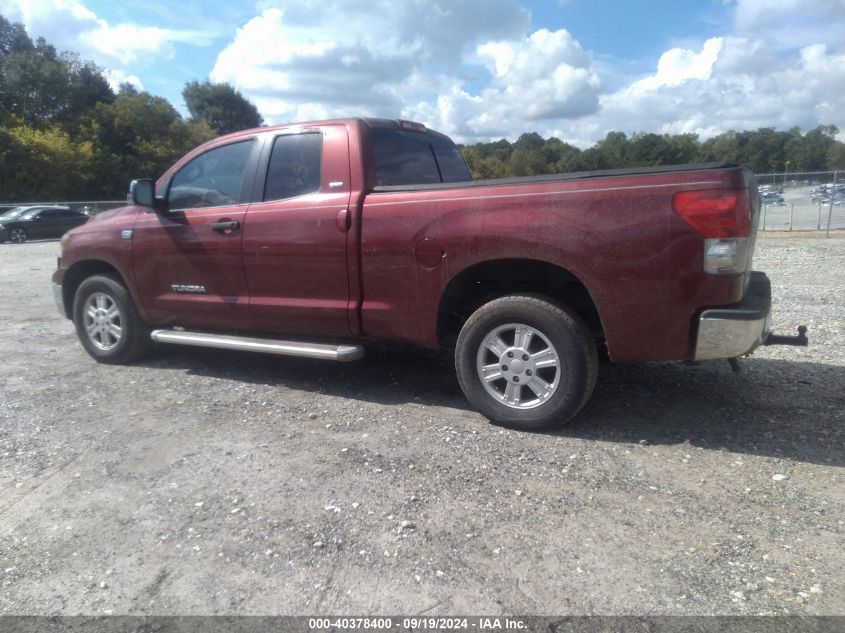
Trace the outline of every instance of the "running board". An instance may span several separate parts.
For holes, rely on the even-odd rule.
[[[345,344],[337,345],[278,340],[170,330],[154,330],[151,334],[152,341],[164,343],[264,353],[279,355],[294,356],[346,362],[357,360],[364,356],[363,346]]]

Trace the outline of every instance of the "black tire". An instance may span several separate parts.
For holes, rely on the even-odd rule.
[[[125,286],[117,275],[109,274],[100,274],[85,279],[79,286],[75,294],[73,306],[73,319],[77,334],[84,349],[98,362],[110,364],[128,363],[137,360],[149,352],[152,346],[149,329],[142,321]],[[108,320],[102,326],[108,330],[108,324],[118,325],[121,334],[117,336],[110,331],[103,332],[97,322],[98,317]],[[103,315],[85,317],[89,309],[100,312],[99,308],[91,305],[102,299]],[[107,317],[113,307],[117,309],[117,319]],[[96,332],[89,335],[88,326],[92,326]]]
[[[461,388],[470,403],[493,422],[521,430],[534,431],[559,427],[572,419],[587,402],[594,389],[598,372],[598,358],[595,344],[586,325],[574,312],[546,297],[535,295],[508,295],[489,302],[473,313],[464,325],[458,338],[455,355],[456,371]],[[497,332],[501,332],[499,340],[516,353],[514,358],[508,350],[496,361],[502,343],[495,345],[496,351],[486,345]],[[526,331],[534,331],[522,353],[516,338]],[[534,390],[533,375],[541,379],[537,384],[553,385],[553,389]],[[554,366],[533,365],[541,359],[557,358]],[[480,365],[490,368],[490,380],[482,380]],[[507,393],[514,390],[511,404],[506,404]],[[499,369],[493,365],[500,365],[502,377],[492,378]],[[507,331],[514,329],[513,337],[509,341]],[[522,378],[522,384],[510,385],[511,381],[518,382]],[[515,329],[511,325],[519,325],[521,329]],[[521,401],[523,408],[514,403]]]
[[[28,237],[28,233],[25,228],[16,227],[9,230],[9,241],[13,243],[23,243],[27,241]]]

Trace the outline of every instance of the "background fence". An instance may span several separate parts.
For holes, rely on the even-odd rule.
[[[127,205],[127,199],[122,200],[102,201],[64,201],[10,202],[0,204],[0,214],[17,206],[36,206],[49,205],[66,206],[74,210],[82,211],[88,215],[93,215],[100,212],[111,209]]]
[[[826,172],[788,172],[756,175],[763,205],[760,229],[766,231],[822,230],[828,232],[832,229],[845,229],[845,172],[830,171]]]
[[[823,230],[829,233],[833,229],[845,229],[845,172],[829,171],[825,172],[791,172],[760,174],[756,175],[762,202],[762,210],[759,229],[764,231]],[[15,206],[29,206],[39,204],[56,204],[79,210],[91,215],[110,209],[126,205],[126,200],[109,201],[37,202],[3,203],[0,207],[0,213]]]

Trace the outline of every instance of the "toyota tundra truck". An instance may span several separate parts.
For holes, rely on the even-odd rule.
[[[475,182],[456,145],[447,137],[410,121],[357,118],[259,128],[219,137],[191,151],[157,180],[133,180],[126,207],[101,213],[63,237],[53,288],[59,312],[73,322],[83,348],[99,363],[128,363],[149,352],[155,342],[345,361],[360,359],[367,344],[402,345],[453,352],[458,381],[469,402],[492,421],[527,431],[557,426],[573,418],[589,399],[597,379],[600,351],[613,362],[736,359],[767,343],[806,345],[805,327],[795,337],[770,334],[771,287],[765,274],[751,270],[760,203],[753,174],[725,163],[601,171]]]

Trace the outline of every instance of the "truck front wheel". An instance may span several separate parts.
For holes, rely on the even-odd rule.
[[[77,334],[84,349],[98,362],[112,364],[127,363],[138,359],[148,352],[152,345],[149,330],[142,321],[133,303],[128,291],[117,275],[102,274],[87,278],[79,286],[75,294],[73,308],[73,319]]]
[[[581,319],[567,308],[545,297],[530,295],[509,295],[490,301],[471,315],[461,330],[456,347],[456,369],[460,385],[469,402],[492,421],[522,430],[541,430],[560,426],[573,418],[588,400],[596,383],[598,368],[597,351],[588,329]]]

